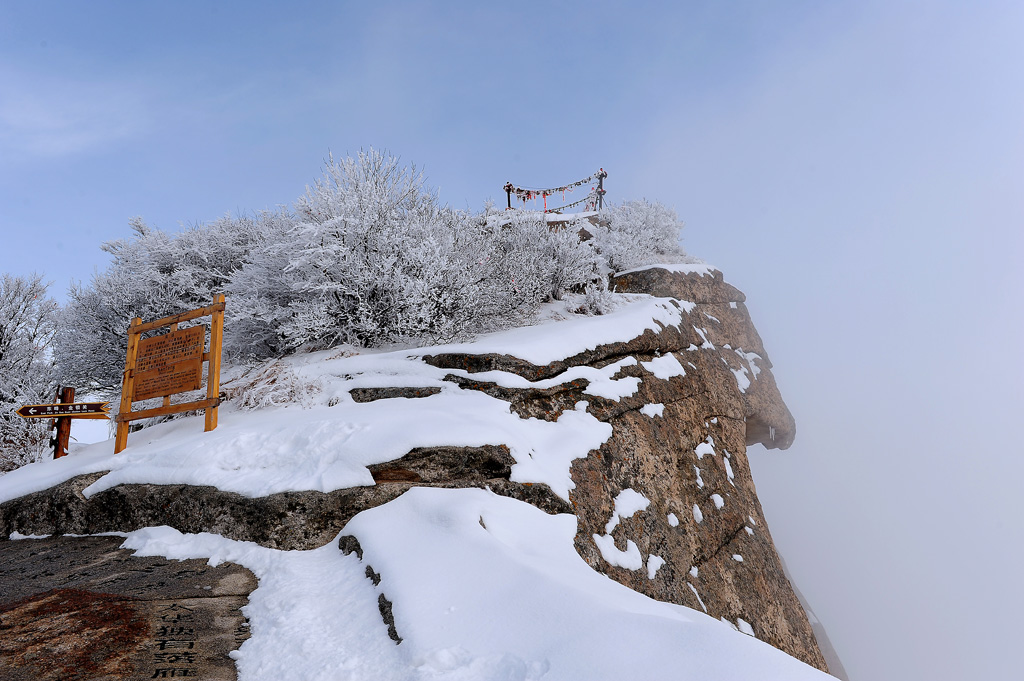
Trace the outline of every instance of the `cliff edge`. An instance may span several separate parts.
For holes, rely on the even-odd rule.
[[[639,593],[704,612],[819,669],[828,671],[807,617],[785,575],[762,512],[746,456],[748,444],[785,449],[795,438],[795,423],[775,384],[769,359],[739,291],[725,282],[720,272],[704,265],[653,266],[620,274],[613,281],[616,292],[664,299],[633,305],[648,316],[610,316],[599,329],[588,320],[530,333],[574,335],[576,344],[561,352],[522,351],[528,335],[504,334],[500,340],[369,357],[324,356],[323,368],[337,381],[316,383],[324,401],[309,413],[359,414],[365,424],[336,436],[340,421],[327,421],[316,449],[329,453],[314,478],[301,478],[282,452],[299,437],[255,440],[235,434],[230,416],[210,437],[161,448],[160,434],[173,431],[173,423],[155,427],[151,438],[115,458],[96,450],[0,478],[0,534],[59,535],[133,531],[162,524],[186,533],[209,532],[275,549],[309,549],[338,541],[343,553],[363,555],[359,539],[344,528],[358,513],[390,502],[414,487],[479,487],[529,503],[550,514],[570,513],[576,516],[575,550],[591,567]],[[382,595],[381,613],[396,641],[402,638],[401,602],[393,604]],[[392,430],[432,428],[430,437],[365,435],[390,418]],[[247,468],[283,472],[271,483],[250,486]],[[292,370],[300,382],[315,363],[309,358]],[[379,586],[382,570],[367,564],[367,575]],[[357,460],[341,462],[335,451],[358,453]],[[609,335],[609,322],[622,319],[620,329]],[[277,456],[261,458],[274,445]],[[282,420],[278,434],[292,427]]]

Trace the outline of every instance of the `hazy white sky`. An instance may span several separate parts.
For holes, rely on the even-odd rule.
[[[502,201],[505,181],[534,186],[566,183],[605,167],[610,200],[650,197],[675,207],[685,222],[684,244],[743,289],[799,428],[797,442],[788,452],[751,451],[759,490],[778,545],[855,680],[1014,678],[1024,590],[1019,579],[1024,550],[1018,510],[1024,467],[1019,437],[1024,336],[1020,299],[1024,286],[1024,5],[1015,1],[787,2],[287,3],[0,3],[0,272],[45,272],[58,294],[106,263],[98,243],[126,235],[134,214],[164,229],[292,202],[318,174],[323,157],[375,145],[423,167],[445,202],[478,209],[486,198]]]

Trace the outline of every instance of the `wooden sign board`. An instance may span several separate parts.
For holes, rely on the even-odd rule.
[[[75,389],[72,387],[58,387],[56,398],[58,403],[48,404],[24,405],[15,412],[20,416],[27,419],[51,418],[56,427],[56,434],[51,439],[51,443],[54,447],[54,458],[60,458],[68,453],[72,418],[109,419],[109,402],[74,403]]]
[[[187,329],[174,331],[164,335],[143,339],[139,342],[138,355],[135,371],[134,400],[139,401],[197,390],[202,387],[202,368],[206,331],[205,326],[195,326]]]
[[[87,403],[66,403],[27,405],[20,407],[15,413],[24,418],[52,418],[61,417],[109,419],[109,402],[89,402]]]
[[[127,445],[130,421],[197,410],[205,410],[205,431],[216,429],[218,418],[220,368],[225,304],[225,297],[218,293],[210,306],[145,323],[139,318],[134,318],[128,330],[128,345],[119,412],[116,416],[115,454],[121,452]],[[202,385],[202,365],[207,364],[207,399],[171,404],[170,395],[201,389]],[[177,324],[206,316],[211,317],[208,352],[203,352],[206,340],[206,327],[202,325],[179,330]],[[163,396],[163,406],[133,411],[133,402]],[[169,334],[143,339],[142,334],[169,326]]]

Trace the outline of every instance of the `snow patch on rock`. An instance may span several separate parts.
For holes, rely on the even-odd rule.
[[[663,417],[665,405],[660,403],[644,405],[640,410],[641,413],[652,418],[657,417]]]
[[[614,501],[614,508],[612,516],[605,527],[605,533],[610,535],[617,526],[620,520],[626,518],[630,517],[636,513],[645,510],[650,505],[650,501],[645,497],[631,488],[628,488],[621,491],[616,497]]]
[[[667,380],[673,377],[686,375],[685,369],[673,353],[668,353],[648,361],[641,362],[641,366],[654,375],[657,379]]]

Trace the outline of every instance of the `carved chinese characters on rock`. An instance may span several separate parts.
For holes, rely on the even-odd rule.
[[[0,557],[0,681],[144,681],[148,679],[195,679],[201,681],[237,681],[237,671],[231,655],[248,637],[248,624],[240,611],[257,582],[251,572],[228,562],[212,568],[205,560],[169,560],[158,557],[140,557],[121,547],[121,537],[61,537],[5,542]]]
[[[141,340],[139,344],[139,352],[135,373],[135,389],[134,400],[143,400],[196,390],[202,386],[202,361],[205,339],[205,326],[195,326],[183,330],[179,330],[163,335]]]
[[[193,610],[176,603],[159,610],[157,614],[160,620],[155,633],[157,637],[152,652],[153,656],[154,672],[150,678],[169,678],[198,677],[198,671],[195,666],[199,652],[196,648],[197,642]]]

